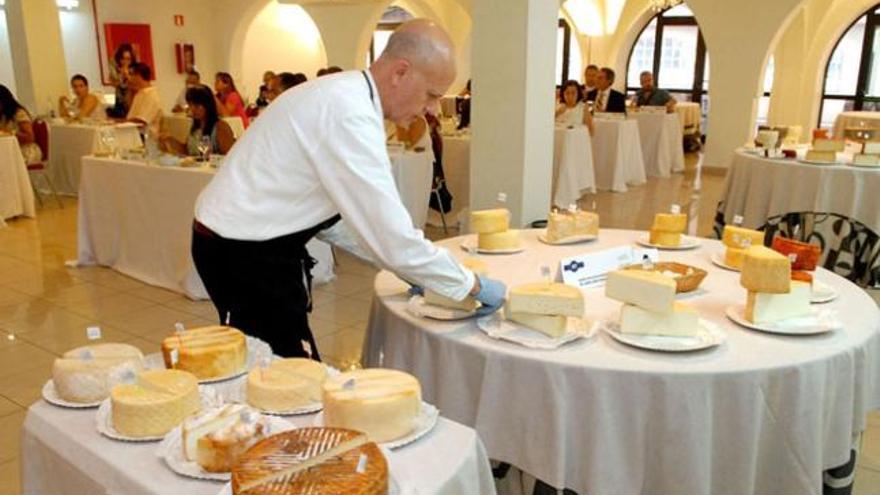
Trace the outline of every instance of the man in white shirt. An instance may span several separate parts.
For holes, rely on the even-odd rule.
[[[427,110],[433,113],[455,76],[454,48],[446,32],[429,21],[415,20],[404,24],[392,35],[382,56],[366,71],[349,71],[310,81],[281,94],[232,148],[219,172],[202,193],[196,203],[192,252],[196,267],[222,320],[268,342],[277,355],[318,357],[317,348],[308,326],[307,313],[311,310],[310,270],[314,263],[304,245],[314,236],[322,238],[392,271],[413,284],[459,301],[470,294],[484,304],[483,313],[494,311],[503,304],[506,288],[499,282],[478,276],[463,267],[448,251],[435,246],[415,227],[397,192],[385,144],[383,117],[404,125]]]
[[[129,81],[129,88],[136,91],[132,104],[126,117],[127,121],[134,122],[147,127],[149,133],[154,136],[159,135],[163,113],[158,92],[150,83],[151,71],[149,66],[139,62],[131,68],[132,72]]]
[[[185,112],[187,107],[186,97],[186,93],[188,89],[199,86],[200,84],[200,75],[196,70],[192,70],[187,73],[185,81],[185,85],[181,90],[176,99],[175,104],[172,110],[173,113],[178,113]]]

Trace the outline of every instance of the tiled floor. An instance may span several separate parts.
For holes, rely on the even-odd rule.
[[[11,220],[7,228],[0,228],[0,495],[19,494],[19,445],[20,428],[28,405],[39,397],[41,387],[49,375],[53,358],[68,349],[86,342],[85,327],[100,324],[105,339],[132,343],[146,352],[156,352],[160,341],[172,328],[175,321],[191,325],[214,323],[216,315],[210,302],[195,302],[165,290],[149,286],[104,268],[66,268],[63,261],[76,258],[76,200],[65,199],[63,210],[48,202],[35,219]],[[323,357],[339,368],[356,367],[360,357],[360,348],[371,303],[372,280],[375,270],[344,254],[339,257],[336,280],[316,289],[311,325]],[[696,230],[699,235],[708,235],[723,182],[721,177],[703,174],[701,191],[693,190],[695,157],[688,158],[688,173],[667,179],[651,179],[647,185],[633,188],[625,194],[602,193],[581,199],[581,207],[591,208],[594,200],[604,227],[647,228],[655,211],[668,208],[670,203],[679,202],[698,219]],[[877,495],[880,490],[880,416],[876,413],[870,417],[870,428],[865,436],[857,479],[856,493]],[[443,236],[438,229],[428,229],[428,235],[435,239]]]

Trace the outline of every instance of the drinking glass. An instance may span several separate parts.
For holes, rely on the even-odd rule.
[[[212,148],[212,144],[210,136],[201,136],[201,137],[198,143],[197,148],[200,154],[201,160],[206,162],[209,161]]]

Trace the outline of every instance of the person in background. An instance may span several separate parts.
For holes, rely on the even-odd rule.
[[[344,70],[337,66],[329,66],[331,67],[323,68],[318,70],[316,76],[319,77],[341,72]]]
[[[159,137],[163,113],[158,91],[150,83],[152,72],[149,66],[141,62],[132,67],[132,74],[129,81],[130,87],[135,93],[130,109],[125,119],[146,127],[149,135]]]
[[[556,109],[555,115],[556,123],[567,126],[585,124],[592,135],[593,130],[592,118],[589,112],[585,110],[586,106],[583,101],[583,92],[580,84],[574,80],[568,80],[563,85],[561,89],[561,100]]]
[[[181,90],[177,97],[175,105],[172,110],[173,113],[185,112],[187,107],[186,94],[190,88],[201,86],[200,75],[197,71],[191,70],[186,74],[185,85]]]
[[[15,98],[9,89],[4,85],[0,84],[0,131],[14,135],[18,140],[21,153],[26,164],[37,163],[42,159],[42,151],[36,142],[30,114]]]
[[[584,87],[583,92],[585,96],[587,95],[596,89],[596,81],[599,72],[599,68],[595,64],[591,64],[586,67],[584,74]]]
[[[641,88],[635,93],[634,103],[636,107],[647,106],[665,106],[667,113],[674,113],[677,102],[668,91],[654,87],[654,80],[652,72],[648,71],[643,71],[640,75],[640,84]]]
[[[278,75],[278,83],[277,87],[280,92],[278,94],[282,93],[288,89],[307,82],[307,77],[302,73],[297,73],[283,72]]]
[[[170,135],[164,134],[159,139],[161,148],[166,151],[193,156],[201,155],[198,146],[203,136],[210,136],[213,153],[225,155],[231,148],[235,141],[235,137],[231,128],[227,123],[220,119],[214,96],[210,88],[203,85],[188,88],[184,97],[193,121],[186,143],[182,143]]]
[[[59,115],[72,118],[77,120],[88,119],[96,119],[100,117],[102,108],[98,97],[90,93],[88,81],[86,77],[80,74],[76,74],[71,78],[70,82],[75,98],[71,101],[67,95],[62,95],[59,99]]]
[[[245,129],[249,124],[249,120],[245,110],[245,106],[241,97],[236,88],[233,78],[229,73],[223,72],[217,72],[215,79],[215,85],[216,97],[218,101],[218,107],[220,116],[237,116],[241,118]]]
[[[131,69],[138,63],[136,59],[132,45],[128,43],[122,43],[117,48],[112,59],[109,67],[111,84],[115,87],[115,100],[114,107],[107,110],[107,115],[111,117],[120,118],[124,118],[128,111],[133,101],[133,92],[129,88],[129,79],[131,75]]]
[[[625,113],[626,109],[626,99],[623,94],[611,88],[615,78],[615,72],[610,68],[604,67],[600,70],[596,80],[597,88],[587,95],[587,100],[594,102],[593,112]]]
[[[269,70],[270,71],[265,71],[262,77],[263,84],[259,87],[259,95],[255,102],[256,106],[260,108],[266,107],[271,100],[272,99],[268,97],[270,89],[270,81],[277,76],[273,71]]]
[[[465,87],[456,98],[456,111],[459,116],[459,123],[457,129],[459,130],[468,128],[470,121],[471,95],[471,81],[470,78],[467,82]]]

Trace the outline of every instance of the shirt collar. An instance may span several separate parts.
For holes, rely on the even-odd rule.
[[[374,108],[381,119],[384,119],[384,113],[383,113],[381,101],[377,85],[369,69],[366,69],[363,71],[369,81],[369,83],[372,87],[373,95],[373,104]],[[369,94],[369,88],[365,88],[368,96]]]

